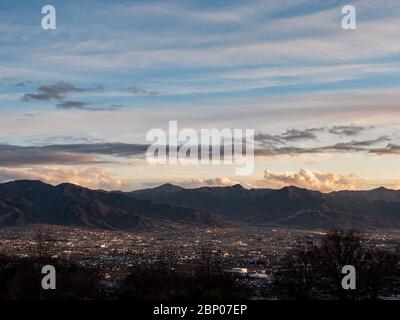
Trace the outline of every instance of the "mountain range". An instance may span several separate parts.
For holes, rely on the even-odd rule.
[[[170,184],[165,184],[159,187],[128,192],[115,191],[93,190],[67,183],[54,186],[38,181],[21,180],[0,184],[0,227],[4,227],[29,224],[48,224],[74,226],[113,230],[152,230],[162,228],[187,227],[191,226],[207,228],[224,228],[243,225],[260,226],[279,226],[297,228],[313,228],[400,229],[400,191],[382,188],[366,191],[343,191],[328,193],[323,193],[291,186],[280,189],[246,189],[239,185],[224,187],[205,187],[188,189]]]
[[[201,209],[216,214],[231,223],[240,224],[281,226],[301,228],[346,228],[369,229],[395,229],[400,228],[400,191],[382,188],[366,191],[344,191],[328,193],[324,193],[291,186],[280,189],[246,189],[239,185],[227,187],[204,187],[193,189],[187,189],[168,184],[155,188],[135,191],[130,193],[135,197],[142,199],[150,199],[161,203]]]
[[[167,228],[182,225],[220,228],[227,226],[221,219],[208,212],[201,210],[156,203],[150,200],[141,200],[119,191],[109,192],[101,190],[96,191],[71,184],[62,184],[54,186],[38,181],[30,181],[24,180],[0,184],[0,227],[30,224],[48,224],[74,226],[113,230],[126,230],[135,229],[150,230],[158,228]]]

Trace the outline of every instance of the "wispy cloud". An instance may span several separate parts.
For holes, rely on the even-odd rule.
[[[260,132],[257,133],[254,138],[256,142],[270,146],[275,144],[284,144],[292,142],[305,141],[317,141],[319,137],[319,134],[327,132],[331,134],[345,137],[348,136],[355,136],[372,129],[374,127],[368,126],[359,126],[353,124],[349,125],[344,125],[329,127],[320,127],[301,129],[288,129],[284,132],[280,134],[272,134]],[[373,140],[363,141],[360,142],[354,141],[347,143],[341,143],[342,145],[365,146],[378,143],[384,141],[390,141],[389,137],[385,136]]]
[[[101,84],[94,87],[84,88],[78,87],[66,82],[57,82],[53,84],[42,85],[37,88],[37,93],[26,93],[22,96],[22,100],[26,102],[33,101],[49,101],[54,100],[59,102],[55,104],[56,108],[68,110],[72,109],[90,111],[112,111],[124,107],[120,104],[114,104],[107,106],[95,104],[91,102],[72,100],[66,100],[66,96],[69,94],[87,94],[100,93],[104,92],[104,88]]]
[[[122,90],[135,95],[155,96],[157,95],[159,94],[155,91],[148,91],[139,87],[135,86],[127,86],[129,87],[122,88]]]
[[[27,93],[23,95],[22,100],[27,101],[37,100],[40,101],[59,100],[63,100],[67,94],[71,93],[100,92],[104,91],[104,89],[101,85],[93,88],[80,88],[66,82],[57,82],[57,83],[46,85],[42,85],[37,88],[37,93]]]
[[[149,145],[143,144],[106,143],[82,143],[80,144],[58,144],[39,146],[28,146],[0,145],[0,166],[11,166],[30,165],[51,164],[70,165],[89,164],[112,163],[112,161],[95,157],[95,155],[122,157],[126,157],[143,156]]]
[[[397,154],[398,150],[394,144],[387,144],[386,147],[379,148],[373,147],[378,144],[387,142],[391,140],[391,138],[387,136],[382,136],[377,138],[366,140],[354,140],[346,142],[340,142],[330,145],[324,145],[308,147],[289,146],[279,147],[270,146],[262,147],[258,147],[255,151],[256,155],[261,156],[293,155],[294,156],[304,154],[312,154],[335,153],[350,153],[359,152],[381,154]]]
[[[290,142],[310,140],[314,141],[318,139],[317,132],[323,132],[326,128],[308,128],[303,130],[297,129],[289,129],[284,132],[280,134],[275,134],[275,135],[267,133],[259,132],[254,137],[255,141],[264,144],[268,145],[275,144],[284,144]]]
[[[90,111],[113,111],[123,107],[122,105],[99,106],[97,106],[92,103],[85,102],[81,101],[73,101],[65,100],[67,101],[62,101],[56,104],[55,106],[60,109],[68,110],[73,109],[83,110]]]
[[[353,125],[348,125],[334,126],[331,128],[329,130],[330,133],[343,136],[354,136],[371,129],[374,128],[370,126],[368,127],[359,126],[352,124]]]

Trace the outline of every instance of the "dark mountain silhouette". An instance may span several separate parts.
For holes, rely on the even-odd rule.
[[[291,186],[277,190],[269,189],[246,189],[239,185],[228,187],[205,187],[194,189],[186,189],[168,184],[157,188],[130,192],[137,198],[152,200],[169,204],[202,209],[219,215],[227,221],[257,225],[267,225],[314,228],[357,228],[362,229],[385,228],[400,228],[400,191],[381,188],[368,191],[344,191],[329,193],[323,193]]]
[[[274,192],[274,190],[266,189],[257,189],[247,190],[240,185],[236,185],[227,187],[204,187],[193,189],[187,189],[174,186],[170,184],[165,184],[161,186],[151,189],[140,190],[131,192],[130,194],[141,199],[154,200],[158,202],[163,202],[186,207],[199,208],[215,213],[221,216],[230,217],[237,215],[244,219],[249,209],[259,197]]]
[[[78,226],[105,229],[144,229],[163,228],[178,225],[187,225],[207,227],[222,227],[227,226],[221,219],[212,214],[200,209],[184,208],[166,204],[155,203],[150,200],[143,200],[137,199],[131,195],[119,192],[96,191],[70,184],[63,184],[56,186],[52,186],[39,181],[29,181],[25,180],[0,184],[0,227],[29,224],[33,223]]]
[[[381,188],[368,191],[346,191],[323,193],[291,186],[280,189],[246,189],[239,185],[227,187],[207,187],[188,189],[170,184],[165,184],[156,188],[140,190],[129,192],[93,190],[70,184],[63,184],[52,186],[39,181],[29,181],[25,180],[0,184],[0,227],[38,223],[88,227],[114,230],[167,228],[185,226],[216,227],[227,227],[226,222],[240,225],[271,226],[281,226],[299,228],[321,228],[396,229],[400,228],[400,191]]]

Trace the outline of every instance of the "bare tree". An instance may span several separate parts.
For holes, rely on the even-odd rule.
[[[322,240],[322,244],[318,247],[316,257],[317,255],[316,264],[320,279],[319,284],[321,291],[326,292],[327,295],[331,295],[335,298],[341,300],[356,300],[364,296],[361,292],[361,278],[358,276],[359,290],[344,290],[342,287],[342,281],[343,277],[342,270],[343,266],[348,265],[354,266],[358,275],[362,274],[365,268],[367,262],[366,257],[368,250],[366,246],[363,234],[355,231],[346,231],[341,230],[328,233]]]
[[[37,258],[42,259],[50,258],[52,250],[50,243],[51,239],[49,234],[41,229],[40,229],[35,233],[34,237],[36,244],[36,254]]]
[[[316,257],[317,251],[313,242],[299,242],[296,248],[287,253],[282,262],[281,270],[274,275],[274,282],[272,290],[264,290],[264,292],[269,292],[284,299],[309,300],[314,299],[317,294],[318,270],[317,272]]]
[[[363,234],[352,231],[336,231],[328,233],[319,243],[310,242],[290,251],[282,261],[281,269],[275,275],[272,291],[276,296],[286,299],[324,299],[347,300],[360,300],[364,299],[373,300],[378,299],[381,294],[388,295],[397,292],[400,283],[399,270],[400,256],[398,252],[382,251],[368,245],[365,240]],[[342,268],[346,265],[353,265],[356,271],[356,290],[345,290],[342,286]]]

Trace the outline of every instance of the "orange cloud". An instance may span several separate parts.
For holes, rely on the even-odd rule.
[[[282,173],[278,174],[267,170],[264,174],[264,178],[256,183],[261,187],[276,188],[280,188],[291,185],[304,188],[326,192],[341,190],[347,190],[368,189],[369,186],[366,180],[354,173],[346,174],[348,175],[331,172],[323,173],[302,169],[296,173]]]
[[[200,178],[196,178],[181,182],[179,185],[190,188],[194,188],[206,186],[229,186],[241,183],[239,182],[226,177],[218,177],[216,178],[204,179]]]
[[[94,189],[105,189],[109,190],[116,189],[122,189],[128,186],[121,180],[113,178],[110,173],[103,169],[95,167],[70,168],[50,167],[38,167],[36,168],[21,168],[16,169],[12,168],[0,168],[0,181],[6,181],[22,179],[39,180],[55,185],[67,182]]]

